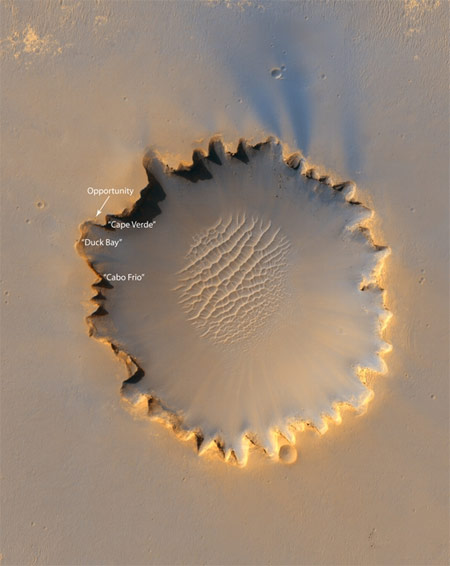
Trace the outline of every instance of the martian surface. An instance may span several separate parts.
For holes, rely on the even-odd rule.
[[[448,2],[441,0],[151,0],[147,1],[5,0],[0,4],[1,237],[1,563],[9,566],[276,565],[444,565],[449,563],[449,185]]]

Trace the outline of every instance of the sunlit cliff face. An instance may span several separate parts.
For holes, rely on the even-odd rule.
[[[150,182],[132,209],[108,218],[105,227],[87,221],[82,227],[82,239],[121,238],[118,246],[86,247],[80,240],[79,249],[99,277],[95,284],[97,311],[88,318],[92,335],[109,344],[128,366],[129,374],[121,393],[134,407],[144,407],[147,415],[172,427],[181,438],[195,437],[200,451],[217,447],[226,459],[246,463],[250,444],[261,446],[269,455],[289,462],[295,460],[295,432],[307,424],[324,433],[329,420],[339,420],[341,404],[361,410],[373,394],[361,380],[362,369],[384,370],[380,356],[387,348],[380,335],[388,317],[377,280],[387,250],[374,245],[367,225],[372,212],[354,201],[355,188],[351,183],[336,185],[308,170],[298,155],[284,161],[280,144],[273,140],[251,147],[241,141],[235,153],[226,153],[220,141],[212,140],[207,157],[195,151],[192,166],[170,170],[150,155],[144,160]]]

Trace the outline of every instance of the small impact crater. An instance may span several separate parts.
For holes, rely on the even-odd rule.
[[[271,70],[271,76],[276,79],[280,79],[283,78],[283,70],[285,70],[285,67],[283,66],[280,68],[276,67]]]
[[[280,461],[286,464],[293,464],[297,459],[297,451],[295,447],[289,444],[284,444],[280,447],[278,456]]]

